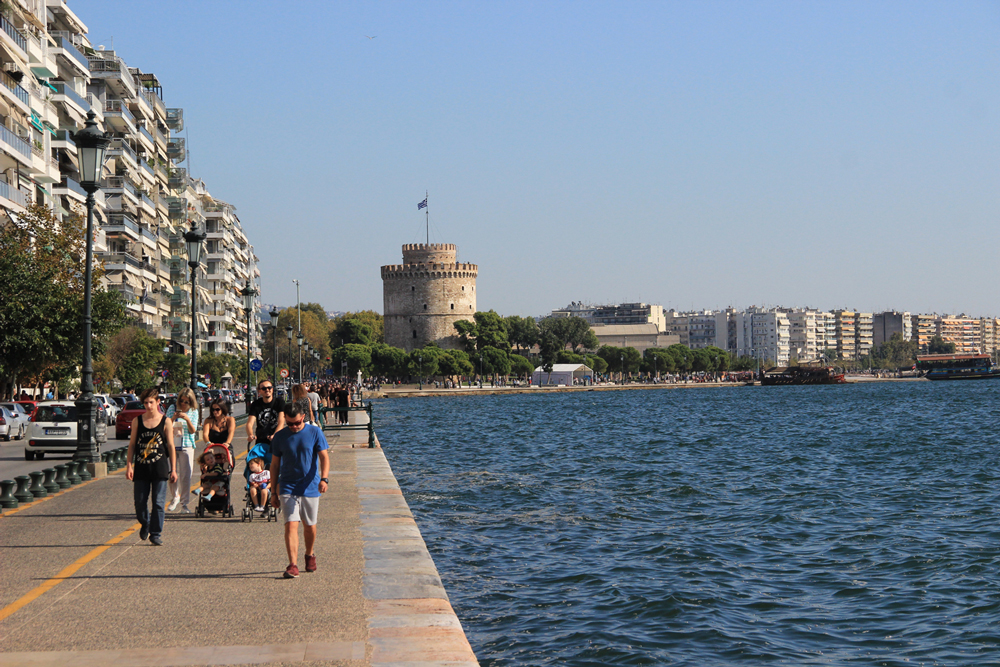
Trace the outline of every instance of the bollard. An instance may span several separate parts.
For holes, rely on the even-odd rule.
[[[77,474],[80,478],[82,482],[91,481],[93,478],[87,467],[87,462],[83,461],[77,461]]]
[[[47,491],[42,485],[42,481],[44,477],[44,473],[37,471],[29,472],[31,482],[28,490],[34,498],[43,498],[48,496]]]
[[[71,487],[71,483],[67,476],[67,470],[68,466],[65,464],[60,464],[55,466],[57,472],[55,480],[61,490]]]
[[[15,477],[16,489],[13,494],[17,500],[22,503],[29,503],[33,500],[33,496],[28,490],[30,482],[30,476],[25,475]]]
[[[72,485],[76,485],[81,483],[81,479],[78,473],[79,461],[72,461],[67,464],[67,477],[71,484]]]
[[[56,471],[55,468],[47,468],[42,471],[44,475],[44,479],[42,484],[48,494],[52,494],[57,493],[60,489],[59,485],[55,482]]]
[[[118,449],[118,459],[117,463],[119,468],[125,468],[127,463],[127,457],[128,447],[122,447]]]
[[[12,480],[2,480],[0,483],[0,508],[7,509],[14,509],[18,507],[19,503],[13,492],[16,485],[16,482]]]
[[[368,418],[368,432],[369,438],[368,440],[369,448],[375,448],[374,424],[372,417],[372,406],[370,402],[365,408]]]
[[[109,473],[115,471],[116,467],[113,462],[114,457],[114,453],[109,451],[110,452],[104,452],[101,457],[106,466]]]

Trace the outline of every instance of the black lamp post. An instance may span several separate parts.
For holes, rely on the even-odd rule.
[[[300,330],[297,335],[298,349],[298,360],[299,364],[298,375],[298,383],[302,384],[302,350],[304,342],[304,336]]]
[[[73,136],[78,149],[78,157],[81,176],[80,184],[87,192],[86,204],[87,216],[83,327],[83,364],[81,374],[81,393],[75,403],[77,410],[77,448],[73,459],[95,464],[99,459],[96,439],[96,405],[93,399],[93,382],[91,316],[93,249],[93,211],[95,203],[94,193],[99,189],[103,171],[105,150],[110,141],[109,136],[97,128],[96,114],[91,110],[88,114],[84,129]],[[84,475],[89,479],[91,474],[85,470]]]
[[[191,387],[196,396],[200,395],[198,386],[197,373],[197,347],[196,292],[196,272],[199,265],[202,248],[202,244],[206,237],[206,233],[198,231],[193,221],[190,230],[184,233],[184,237],[188,254],[188,264],[191,270],[191,355]]]
[[[243,305],[247,320],[247,367],[246,386],[247,390],[245,398],[247,409],[249,411],[250,402],[249,395],[250,382],[251,344],[252,336],[250,315],[254,308],[254,302],[257,295],[258,291],[254,289],[248,279],[244,288],[240,293],[243,298]]]
[[[422,369],[423,371],[422,362],[422,354],[418,356],[419,363],[418,370],[418,376],[419,388],[422,392]]]
[[[271,327],[273,334],[273,358],[272,362],[275,373],[272,379],[272,384],[276,384],[278,363],[277,356],[277,328],[279,313],[275,307],[269,312]]]
[[[285,327],[286,334],[288,341],[288,347],[289,377],[291,374],[290,370],[292,366],[292,352],[291,343],[293,335],[293,329],[290,325]],[[288,381],[291,382],[290,376]]]

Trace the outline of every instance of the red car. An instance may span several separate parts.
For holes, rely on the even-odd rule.
[[[29,415],[29,419],[33,417],[39,401],[29,400],[18,400],[13,401],[23,406],[25,410]]]
[[[129,439],[131,432],[131,425],[134,418],[142,415],[145,411],[143,404],[138,401],[132,401],[127,403],[123,410],[118,415],[116,421],[116,439]]]

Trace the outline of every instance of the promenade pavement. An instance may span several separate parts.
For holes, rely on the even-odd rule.
[[[120,471],[0,516],[0,665],[227,665],[231,664],[389,666],[478,665],[419,532],[380,448],[367,448],[367,430],[327,434],[331,449],[330,488],[321,500],[317,545],[318,572],[305,573],[300,539],[300,578],[283,579],[286,563],[282,523],[257,519],[242,523],[243,488],[234,484],[235,518],[168,513],[161,548],[139,540],[132,504],[132,486]],[[239,457],[236,474],[241,481],[246,439],[241,426],[234,447]],[[350,421],[366,420],[364,413],[352,413]]]

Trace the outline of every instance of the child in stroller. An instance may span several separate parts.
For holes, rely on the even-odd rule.
[[[244,476],[246,480],[246,505],[242,513],[242,521],[252,521],[256,512],[261,512],[260,517],[265,518],[269,521],[277,521],[277,511],[267,502],[269,494],[274,492],[273,480],[269,479],[269,470],[271,458],[271,450],[270,443],[261,442],[255,445],[247,454],[247,464],[244,470]],[[260,483],[265,477],[269,480],[265,485]]]
[[[196,516],[203,517],[206,511],[214,514],[221,511],[223,517],[232,516],[234,511],[230,501],[230,486],[233,463],[233,455],[231,449],[223,444],[212,444],[206,448],[199,460],[201,465],[202,475],[201,479],[202,487],[194,492],[199,495],[198,507],[196,511]]]

